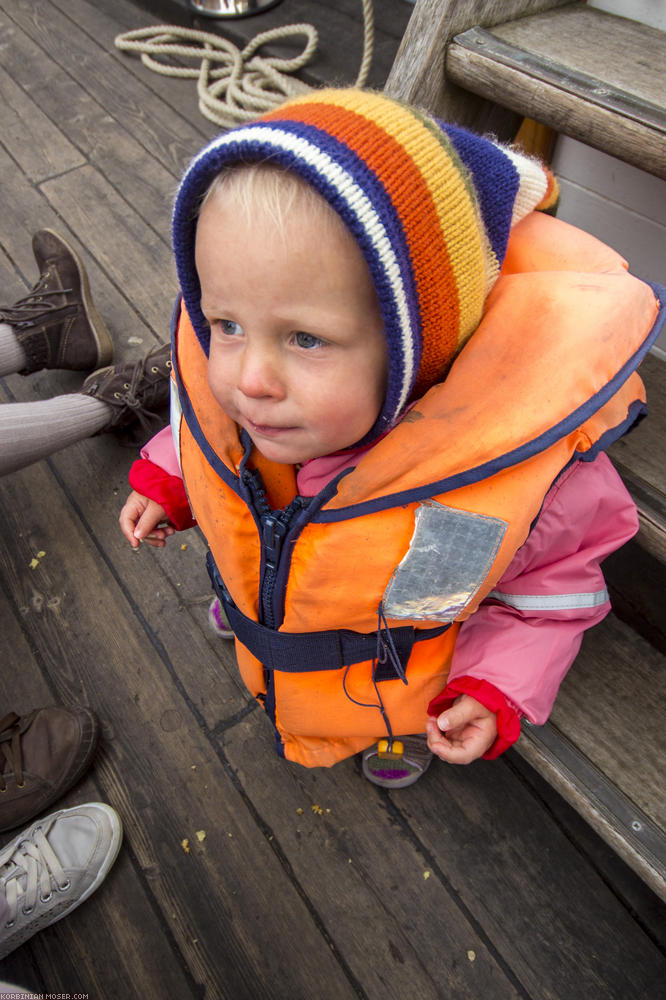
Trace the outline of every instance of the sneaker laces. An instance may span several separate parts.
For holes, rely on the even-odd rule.
[[[23,787],[22,752],[20,738],[21,734],[20,717],[15,712],[10,712],[0,719],[0,749],[4,756],[7,768],[3,766],[0,772],[0,792],[6,791],[6,781],[4,775],[5,770],[12,772],[15,776],[18,787]]]
[[[28,294],[7,308],[0,309],[0,319],[18,329],[24,329],[35,325],[35,321],[39,319],[44,313],[54,311],[63,307],[57,303],[52,301],[49,297],[68,295],[73,292],[73,288],[51,289],[44,287],[52,275],[47,269],[41,276],[38,282]]]
[[[23,914],[27,916],[33,911],[37,901],[37,892],[39,888],[41,902],[46,902],[51,898],[53,882],[57,890],[64,891],[69,888],[70,882],[65,873],[56,854],[46,838],[47,829],[37,826],[32,833],[30,840],[24,840],[0,853],[0,892],[4,891],[9,908],[9,917],[5,926],[10,927],[16,919],[19,902],[21,902]]]

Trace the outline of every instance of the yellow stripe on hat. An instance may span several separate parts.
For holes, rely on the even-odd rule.
[[[406,155],[418,171],[428,189],[447,251],[457,293],[459,317],[455,340],[457,345],[464,342],[477,326],[481,317],[486,291],[487,246],[474,195],[467,179],[467,172],[446,136],[439,137],[412,111],[392,100],[358,90],[323,90],[292,102],[280,109],[288,115],[289,106],[312,103],[339,107],[361,116],[387,133],[396,143],[404,148]],[[442,331],[424,330],[422,368],[430,369],[436,358],[428,357],[436,347]],[[397,168],[395,162],[378,157],[367,163],[381,180]],[[408,194],[401,205],[396,205],[407,237],[410,242],[410,212],[418,212],[418,205],[407,206]],[[354,148],[353,136],[349,136],[349,147]],[[419,250],[410,243],[412,253]]]

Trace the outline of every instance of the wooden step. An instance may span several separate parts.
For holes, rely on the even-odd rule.
[[[658,496],[666,497],[666,463],[664,459],[664,442],[666,438],[666,362],[657,355],[651,352],[644,360],[639,369],[639,373],[646,387],[648,414],[631,432],[610,447],[609,453],[616,465],[621,466],[629,477],[634,479],[636,483],[643,483]]]
[[[666,92],[666,32],[576,2],[547,11],[487,28],[475,26],[455,36],[446,53],[446,74],[451,81],[471,92],[528,117],[666,179],[666,112],[663,105]]]
[[[666,434],[666,362],[650,353],[639,369],[647,389],[648,417],[610,448],[609,453],[637,505],[640,529],[635,539],[605,560],[604,571],[615,612],[599,626],[586,633],[580,654],[562,686],[549,721],[543,728],[525,725],[516,751],[565,798],[662,899],[666,899],[666,799],[662,771],[666,741],[663,728],[666,655],[666,616],[663,609],[666,590],[666,464],[663,457]]]
[[[526,725],[515,750],[554,787],[661,898],[666,900],[666,806],[660,766],[664,756],[663,716],[666,627],[664,620],[666,472],[662,449],[666,427],[666,364],[651,354],[640,369],[648,390],[649,417],[609,450],[638,506],[640,527],[636,539],[605,561],[604,568],[616,613],[586,634],[579,657],[562,685],[549,723],[541,728]],[[418,0],[385,88],[395,98],[422,106],[442,118],[511,142],[523,117],[530,117],[659,176],[666,177],[666,33],[565,0]]]
[[[645,360],[640,370],[647,389],[648,415],[632,432],[614,444],[608,452],[637,505],[639,517],[639,531],[635,539],[606,559],[604,569],[615,613],[661,651],[666,653],[666,616],[663,597],[666,592],[666,463],[664,459],[664,442],[666,438],[666,363],[652,353]]]
[[[665,657],[612,614],[604,622],[586,634],[581,652],[561,687],[550,721],[543,727],[525,725],[516,749],[592,826],[662,899],[666,900],[666,804],[662,768],[666,743],[663,726]]]

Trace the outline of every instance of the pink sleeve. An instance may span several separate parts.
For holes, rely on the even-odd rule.
[[[170,475],[182,478],[179,462],[174,443],[173,436],[170,425],[167,425],[154,436],[141,450],[141,457],[150,461],[161,468]]]
[[[604,618],[611,606],[599,562],[634,535],[638,525],[635,505],[609,459],[602,453],[592,462],[578,462],[568,468],[550,489],[534,528],[495,589],[460,629],[448,682],[461,683],[465,677],[488,681],[504,694],[511,706],[535,724],[543,724],[549,715],[560,684],[578,652],[584,631]]]
[[[150,440],[141,450],[141,458],[132,464],[129,475],[130,484],[136,491],[160,504],[164,508],[168,518],[178,530],[184,530],[191,527],[196,523],[192,515],[181,472],[170,426],[167,425]]]

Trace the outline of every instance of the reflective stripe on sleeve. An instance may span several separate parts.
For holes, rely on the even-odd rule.
[[[535,611],[572,610],[594,608],[606,603],[609,599],[608,589],[604,588],[595,592],[547,595],[509,594],[497,590],[493,590],[487,595],[487,599],[493,599],[518,610]]]

